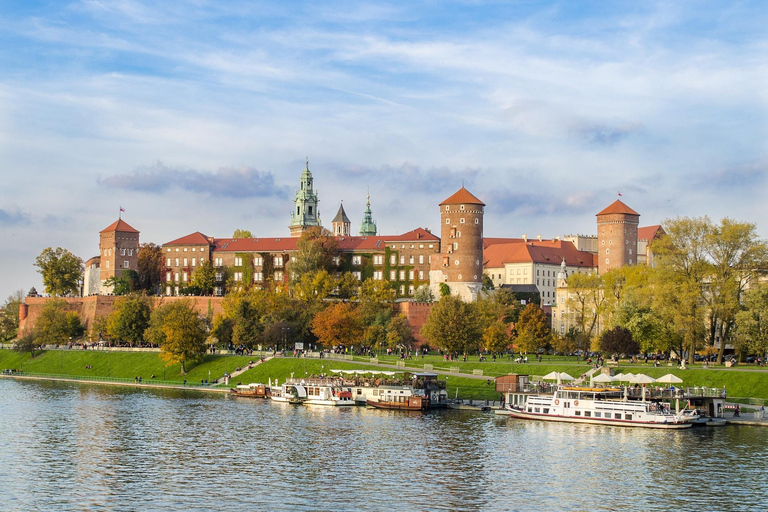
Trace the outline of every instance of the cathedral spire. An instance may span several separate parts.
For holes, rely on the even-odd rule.
[[[363,220],[360,227],[359,234],[362,236],[375,236],[377,233],[377,227],[375,222],[372,217],[372,214],[370,206],[370,192],[368,189],[366,208]]]
[[[296,192],[291,220],[290,229],[292,237],[299,237],[306,228],[316,226],[321,226],[318,204],[319,200],[316,192],[313,186],[313,177],[308,166],[308,156],[301,176],[300,187]]]

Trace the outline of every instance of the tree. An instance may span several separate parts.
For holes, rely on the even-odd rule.
[[[264,332],[264,319],[265,313],[268,309],[267,303],[269,292],[261,290],[250,290],[247,292],[231,294],[225,299],[223,306],[227,316],[232,322],[232,343],[245,346],[250,348],[261,340]]]
[[[120,296],[122,295],[126,295],[138,289],[139,283],[138,273],[130,269],[127,270],[124,270],[122,276],[113,276],[104,281],[104,287],[108,288],[112,288],[112,294]]]
[[[361,285],[358,296],[358,301],[362,320],[365,325],[370,325],[375,323],[377,317],[384,318],[384,321],[378,322],[384,325],[389,321],[394,303],[394,291],[389,282],[370,279],[366,279]]]
[[[633,355],[638,353],[640,349],[639,344],[633,338],[632,334],[629,329],[618,326],[611,329],[607,330],[602,333],[600,337],[600,351],[604,354],[620,354]]]
[[[36,259],[34,266],[38,267],[38,271],[42,276],[46,293],[55,296],[77,295],[79,293],[83,275],[83,263],[81,259],[67,250],[60,247],[53,249],[49,247],[42,251]]]
[[[36,321],[35,328],[37,339],[40,345],[52,345],[65,344],[74,338],[78,338],[83,335],[84,330],[76,312],[67,312],[67,303],[63,299],[46,301]]]
[[[193,272],[191,278],[191,285],[197,288],[202,295],[212,295],[213,293],[216,280],[216,270],[211,261],[206,260],[199,265]]]
[[[486,327],[483,333],[483,343],[487,351],[496,354],[501,354],[507,350],[509,346],[510,340],[507,330],[507,325],[501,321],[497,321]]]
[[[117,299],[114,304],[112,312],[107,316],[107,321],[106,325],[107,333],[110,338],[128,342],[132,345],[134,343],[140,343],[143,339],[144,333],[149,326],[152,312],[152,302],[150,298],[145,295],[134,294],[126,297]]]
[[[186,374],[186,366],[188,362],[193,364],[201,359],[205,352],[205,330],[203,322],[190,301],[182,300],[161,305],[154,310],[151,315],[150,325],[145,333],[145,339],[150,342],[159,345],[161,349],[160,357],[169,365],[177,363],[181,364],[181,374]]]
[[[236,229],[233,234],[232,238],[236,239],[247,238],[254,238],[250,230],[238,229]]]
[[[568,278],[567,282],[570,299],[568,299],[569,309],[575,313],[576,319],[581,331],[589,338],[591,338],[596,328],[605,300],[605,296],[603,288],[603,282],[600,276],[595,274],[572,273]]]
[[[540,349],[544,348],[550,343],[550,327],[545,313],[539,306],[529,303],[523,310],[515,327],[518,334],[516,341],[519,351],[526,352],[535,353]]]
[[[430,303],[434,301],[434,298],[430,288],[428,285],[422,285],[414,291],[414,301],[421,302]]]
[[[23,352],[29,352],[33,358],[35,355],[35,351],[39,349],[41,345],[38,339],[37,333],[36,331],[32,331],[25,334],[15,342],[14,347],[16,351]]]
[[[223,315],[217,315],[214,319],[211,334],[211,338],[215,338],[216,342],[225,347],[229,347],[231,345],[233,336],[233,320]]]
[[[0,308],[0,340],[6,340],[16,337],[20,320],[19,315],[19,311],[22,304],[24,295],[22,290],[20,290],[9,296]]]
[[[432,308],[420,333],[434,346],[441,347],[453,354],[466,353],[476,351],[482,338],[482,330],[476,314],[476,309],[473,303],[466,303],[454,296],[448,295],[443,297]]]
[[[445,283],[440,283],[439,288],[440,293],[441,297],[450,296],[451,292],[449,285]]]
[[[761,284],[745,292],[744,300],[744,309],[736,315],[736,335],[737,347],[742,354],[754,354],[764,357],[768,351],[768,285]]]
[[[349,346],[359,344],[364,334],[364,328],[362,319],[354,304],[347,302],[337,302],[317,314],[311,324],[312,332],[317,336],[318,342],[327,347],[342,345]]]
[[[338,246],[334,237],[324,231],[319,227],[311,227],[303,232],[297,242],[295,258],[291,260],[288,268],[292,281],[300,280],[304,274],[315,272],[322,270],[331,271],[333,268],[334,259],[339,256]]]
[[[405,350],[410,350],[414,339],[412,329],[406,317],[402,315],[396,315],[390,320],[386,335],[387,346],[392,349],[401,348]]]
[[[158,292],[162,282],[163,257],[162,252],[162,248],[152,243],[144,243],[140,245],[138,253],[138,285],[136,289],[146,291],[152,295]]]

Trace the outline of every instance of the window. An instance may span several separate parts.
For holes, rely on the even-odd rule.
[[[183,266],[186,267],[188,266],[188,258],[184,258],[183,261]]]
[[[126,250],[127,249],[123,248],[121,249],[120,250],[121,256],[125,256],[126,254]]]
[[[415,274],[414,270],[409,270],[409,280],[414,280]]]
[[[410,255],[409,258],[409,264],[414,264],[415,260],[415,257],[412,255]]]
[[[415,289],[414,285],[410,285],[409,287],[408,294],[413,296]]]
[[[195,267],[196,265],[196,258],[192,258],[192,266]]]
[[[170,267],[171,265],[171,258],[167,258],[166,262],[166,266]]]
[[[174,277],[175,282],[178,282],[179,280],[179,273],[177,272],[175,272]]]
[[[336,256],[332,258],[332,261],[333,265],[338,267],[340,264],[340,257],[338,256]]]
[[[362,279],[362,273],[359,271],[355,271],[352,273],[358,281],[361,281]]]
[[[609,264],[609,260],[610,259],[606,258],[605,263],[608,264]]]
[[[234,266],[239,267],[240,267],[244,264],[243,263],[242,257],[235,257],[234,260]]]
[[[396,255],[392,254],[390,257],[390,263],[391,265],[395,265],[397,262]]]
[[[390,272],[389,279],[390,281],[394,281],[396,278],[396,272],[395,270],[391,270]]]
[[[401,296],[405,294],[405,289],[404,285],[401,285],[399,289],[399,293]]]
[[[196,252],[196,248],[193,247],[191,250],[192,252]],[[202,249],[201,250],[202,252]]]
[[[460,218],[460,224],[464,224],[465,223],[465,219],[464,218]]]
[[[445,207],[445,211],[449,211],[450,208],[449,205],[446,205]]]
[[[241,272],[234,272],[233,275],[233,280],[236,282],[242,282],[243,277],[243,273]]]
[[[455,241],[452,245],[452,250],[455,251],[458,249],[458,243],[456,242]]]
[[[171,295],[171,286],[166,286],[166,295]]]
[[[279,267],[283,266],[283,257],[281,256],[274,256],[273,259],[274,266]]]
[[[168,247],[167,252],[171,252],[171,248],[169,248]]]
[[[400,264],[400,265],[404,265],[405,263],[405,255],[400,255],[400,260],[399,258]]]
[[[106,268],[110,268],[110,263],[108,259],[106,262]]]
[[[424,278],[424,271],[420,270],[418,276],[419,274],[419,280],[423,280]]]
[[[179,258],[175,258],[175,266],[177,266],[178,268],[179,264]]]
[[[175,252],[179,252],[181,250],[178,248],[179,247],[175,248]]]
[[[446,218],[446,224],[449,225],[450,225],[450,219]]]
[[[608,248],[606,248],[605,252],[606,254],[610,254],[610,249]]]
[[[419,256],[419,264],[423,264],[424,262],[424,256],[425,255],[421,254]]]
[[[356,255],[352,257],[352,264],[357,266],[361,265],[362,261],[362,260],[361,256],[357,255]]]
[[[127,269],[128,267],[129,269],[129,261],[124,261],[123,264],[123,268]]]
[[[183,272],[182,275],[182,281],[186,283],[188,280],[188,274],[187,272]]]
[[[382,265],[383,263],[383,255],[374,255],[373,257],[373,261],[374,265]]]
[[[381,271],[374,271],[373,274],[373,279],[376,280],[383,280],[383,272]]]
[[[222,281],[223,277],[223,276],[222,272],[217,272],[215,275],[216,282],[217,281]]]
[[[166,282],[170,282],[172,279],[172,277],[171,272],[166,272]]]
[[[254,256],[253,261],[254,267],[258,267],[262,266],[263,262],[261,257],[259,256],[255,257]]]
[[[214,266],[219,267],[221,267],[223,264],[223,259],[220,257],[214,259]]]
[[[399,273],[399,279],[400,281],[404,281],[405,279],[405,270],[400,270]]]
[[[283,279],[283,272],[282,272],[279,271],[274,273],[274,280],[277,281],[282,281]]]
[[[428,248],[431,249],[433,249],[433,244],[429,244]]]

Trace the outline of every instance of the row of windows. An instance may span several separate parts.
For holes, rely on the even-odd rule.
[[[412,264],[416,264],[417,259],[419,264],[425,264],[425,256],[421,254],[417,257],[413,255],[409,255],[407,259],[405,255],[399,255],[399,265]],[[189,258],[177,258],[173,259],[169,257],[166,260],[166,266],[172,266],[172,262],[178,267],[182,261],[185,268],[189,263]],[[284,263],[284,256],[273,256],[273,263],[275,267],[282,267]],[[373,265],[384,265],[384,255],[373,255]],[[355,254],[352,258],[352,264],[356,266],[362,265],[362,256]],[[254,267],[260,267],[264,264],[262,257],[254,257],[253,260]],[[239,267],[243,266],[243,257],[234,257],[234,266]],[[214,260],[214,266],[219,267],[223,266],[223,257],[216,257]],[[398,257],[394,254],[390,256],[390,264],[394,265],[398,265]],[[191,262],[193,267],[197,265],[197,259],[192,257]],[[338,266],[340,263],[340,258],[336,257],[333,262]],[[291,257],[291,261],[295,261],[295,257]],[[204,260],[200,258],[201,265]]]
[[[464,218],[460,218],[459,224],[463,224],[465,223],[465,219]],[[449,218],[446,218],[446,224],[450,226],[451,222]],[[475,217],[474,222],[475,224],[479,224],[479,219]]]
[[[188,252],[188,248],[184,247],[183,250],[176,246],[175,251],[176,252],[184,251],[182,252]],[[197,248],[192,246],[191,251],[192,252],[196,252]],[[168,253],[172,252],[172,248],[167,248]],[[201,247],[199,250],[201,253],[205,250]]]

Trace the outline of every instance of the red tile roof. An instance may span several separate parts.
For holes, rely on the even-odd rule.
[[[211,242],[207,236],[198,231],[189,235],[180,238],[172,241],[163,245],[209,245]]]
[[[569,267],[597,267],[596,254],[576,250],[572,242],[562,241],[544,241],[540,242],[536,241],[518,242],[491,245],[484,250],[484,266],[491,268],[501,267],[506,263],[517,263],[528,262],[558,265],[564,260]]]
[[[139,231],[130,226],[130,225],[121,219],[119,219],[113,223],[109,226],[101,231],[100,233],[111,232],[126,232],[139,233]]]
[[[621,201],[617,200],[596,215],[617,214],[624,214],[640,216],[640,214],[636,212]]]
[[[638,240],[645,240],[650,241],[656,238],[656,237],[664,234],[664,231],[660,225],[655,225],[651,226],[642,227],[638,228]]]
[[[462,186],[458,191],[451,196],[440,203],[440,206],[447,204],[476,204],[484,206],[486,205]]]

